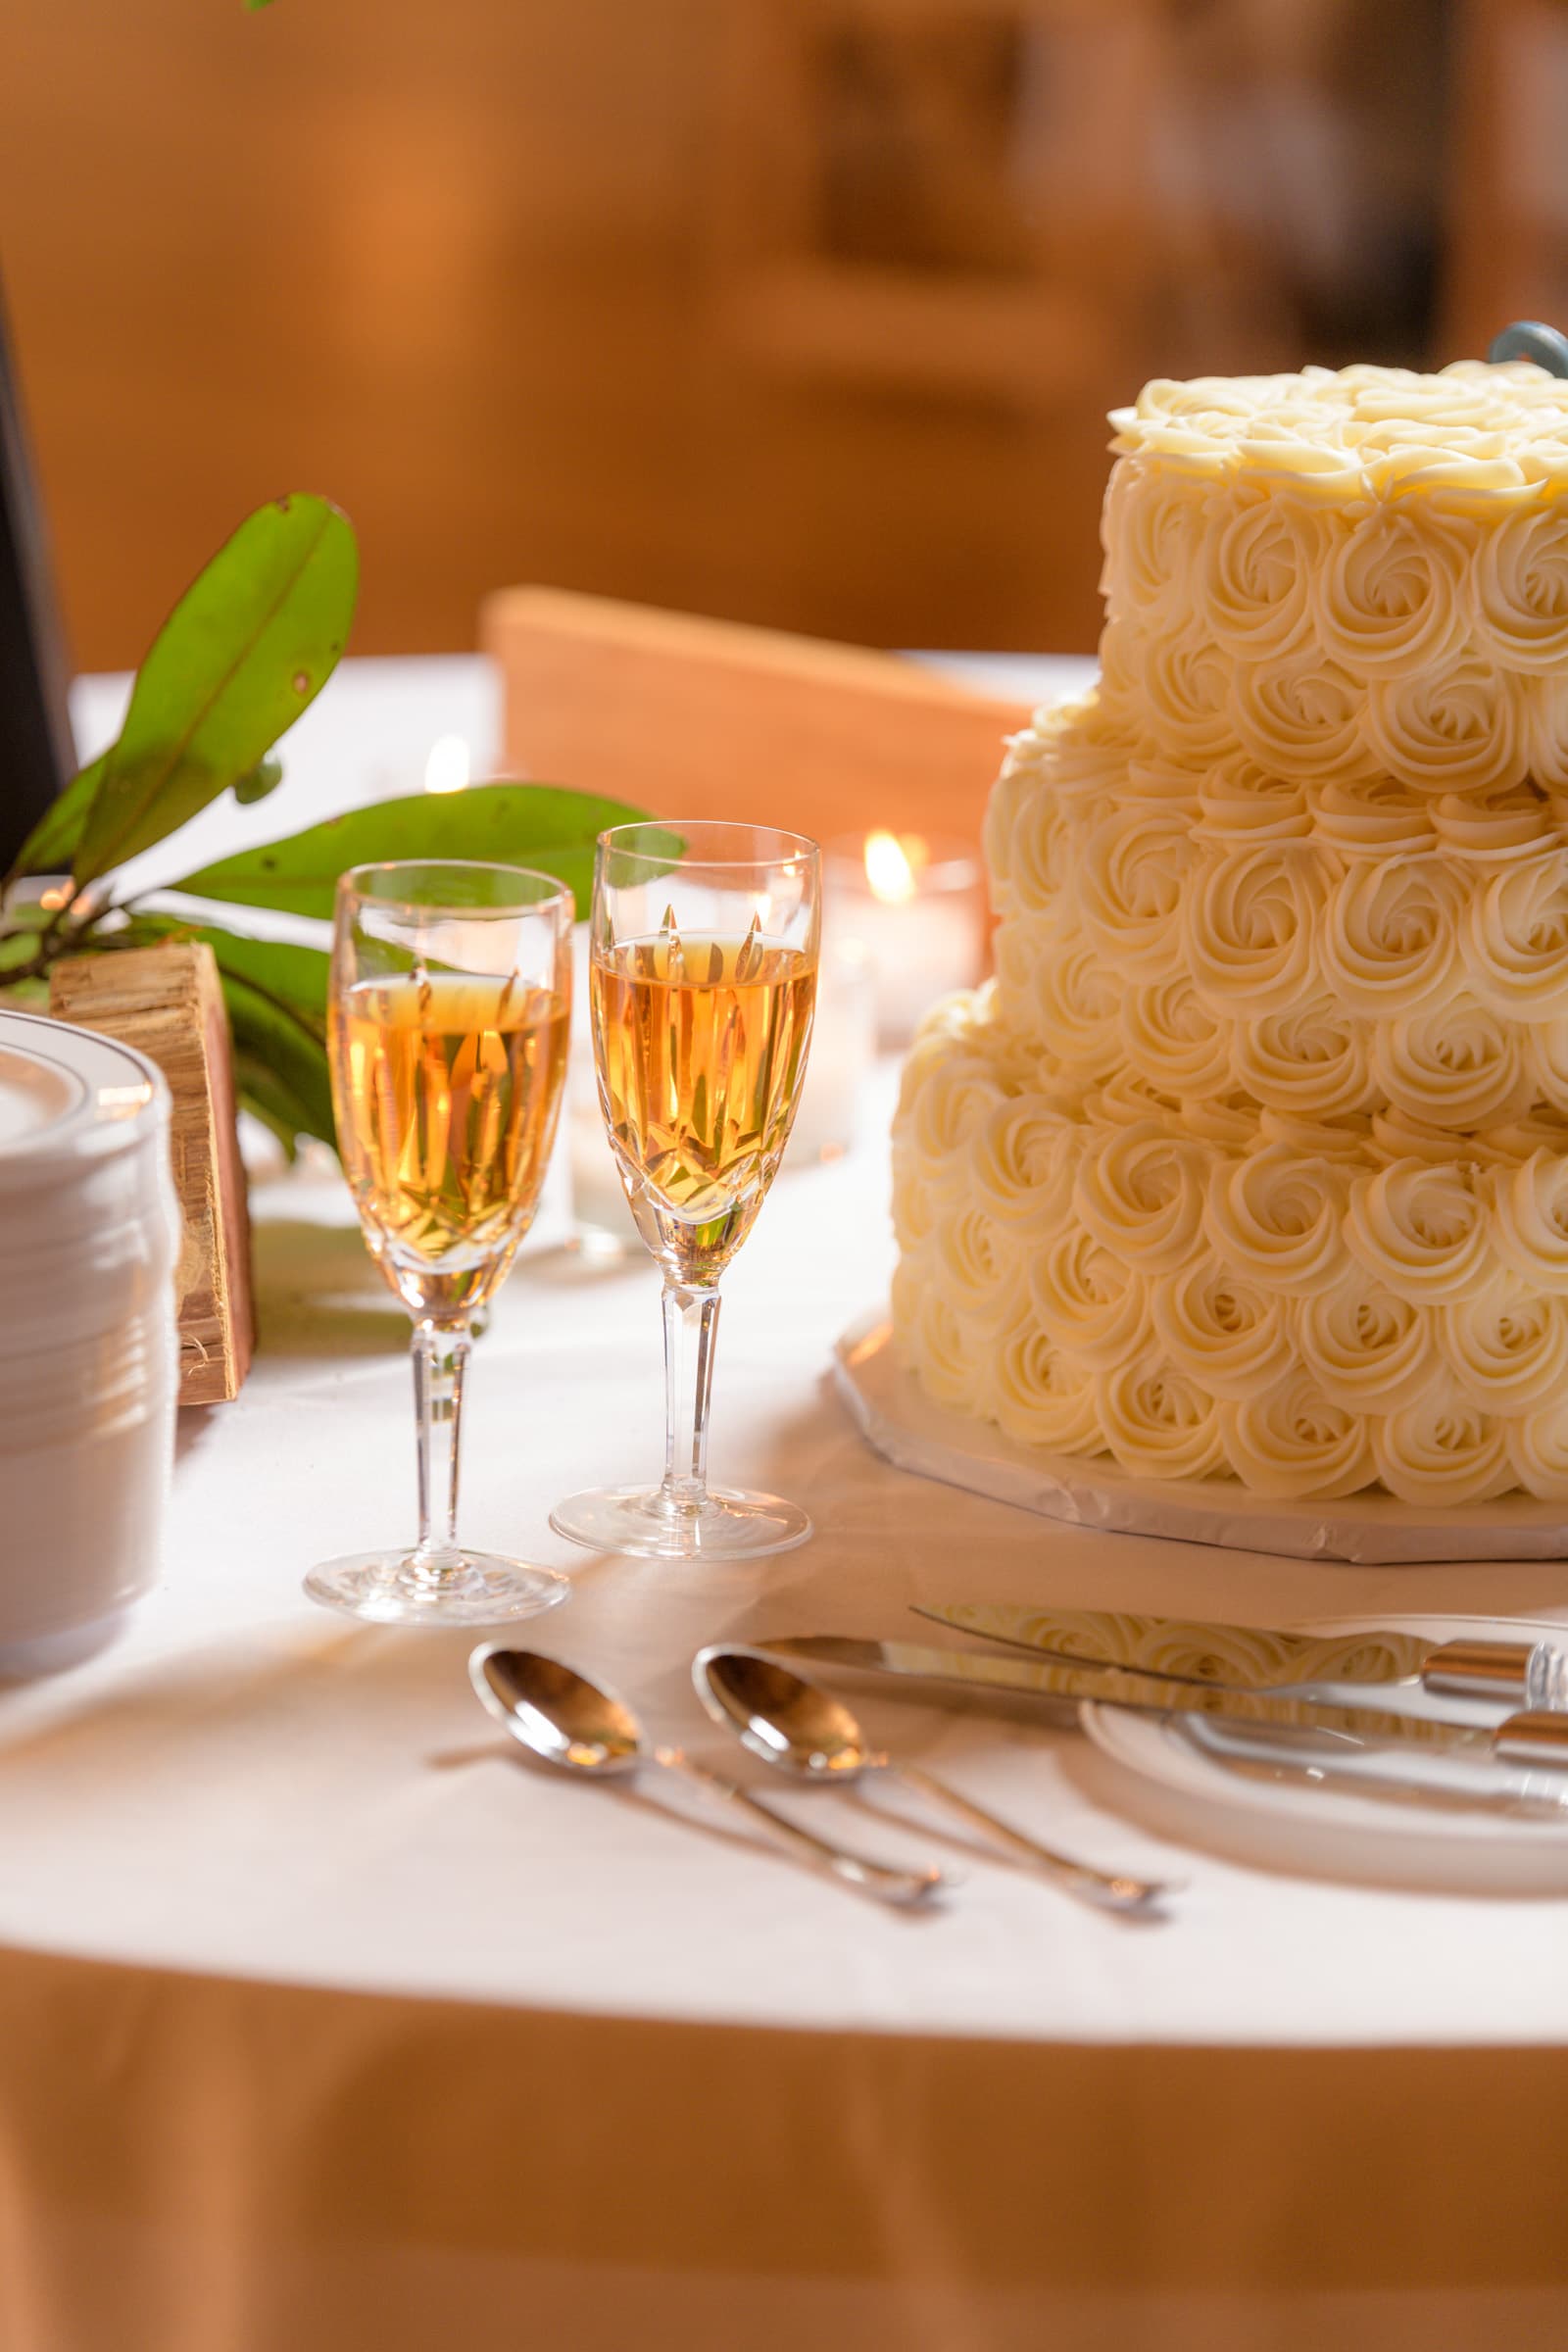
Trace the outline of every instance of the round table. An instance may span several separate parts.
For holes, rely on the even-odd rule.
[[[531,1768],[475,1704],[462,1638],[361,1628],[302,1599],[305,1567],[410,1525],[413,1465],[405,1319],[369,1266],[335,1178],[306,1174],[256,1192],[261,1354],[238,1403],[183,1415],[164,1586],[113,1648],[60,1676],[6,1687],[0,1715],[0,2341],[11,2352],[501,2352],[520,2345],[779,2348],[841,2341],[887,2352],[1115,2352],[1548,2344],[1568,2324],[1568,2239],[1561,2227],[1568,2078],[1568,1905],[1303,1878],[1162,1836],[1086,1740],[1021,1718],[875,1700],[868,1721],[1059,1844],[1187,1884],[1164,1923],[1116,1922],[969,1850],[962,1886],[928,1914],[894,1914],[801,1870],[665,1786],[577,1787]],[[655,1732],[759,1781],[696,1707],[688,1663],[702,1642],[789,1632],[913,1633],[912,1599],[1039,1600],[1279,1621],[1374,1609],[1568,1615],[1568,1568],[1342,1569],[1073,1531],[893,1470],[864,1448],[825,1381],[834,1337],[887,1283],[886,1147],[873,1130],[844,1161],[786,1172],[728,1279],[715,1385],[713,1471],[798,1496],[817,1521],[809,1545],[760,1565],[689,1568],[592,1559],[549,1536],[556,1496],[654,1463],[662,1428],[657,1280],[641,1260],[599,1274],[549,1246],[519,1259],[473,1365],[464,1500],[467,1534],[566,1567],[575,1590],[533,1638],[633,1696]],[[955,1852],[879,1796],[775,1792],[801,1816],[904,1854]]]

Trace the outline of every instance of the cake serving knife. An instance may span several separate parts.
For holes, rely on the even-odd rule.
[[[913,1612],[957,1631],[1057,1661],[1103,1667],[1221,1690],[1283,1693],[1352,1703],[1370,1702],[1432,1717],[1459,1702],[1496,1711],[1568,1708],[1568,1651],[1544,1641],[1454,1640],[1437,1644],[1406,1630],[1385,1628],[1311,1634],[1133,1613],[1061,1610],[1000,1604],[912,1604]]]
[[[1494,1777],[1498,1765],[1541,1776],[1558,1803],[1568,1806],[1568,1713],[1521,1709],[1499,1722],[1461,1721],[1368,1703],[1324,1703],[1318,1698],[1227,1689],[1108,1666],[993,1657],[979,1653],[824,1635],[759,1640],[753,1646],[784,1657],[807,1658],[859,1673],[1046,1698],[1073,1708],[1085,1701],[1150,1716],[1202,1719],[1197,1728],[1217,1740],[1233,1734],[1252,1750],[1261,1737],[1272,1735],[1286,1753],[1371,1762],[1437,1757],[1464,1767],[1481,1767],[1480,1785]]]

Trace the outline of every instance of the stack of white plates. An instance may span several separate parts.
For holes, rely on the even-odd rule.
[[[0,1477],[5,1497],[4,1541],[0,1544],[0,1645],[12,1646],[107,1623],[157,1581],[172,1446],[177,1374],[174,1278],[180,1223],[169,1164],[170,1101],[165,1081],[147,1058],[105,1037],[38,1016],[3,1010],[0,1014]]]

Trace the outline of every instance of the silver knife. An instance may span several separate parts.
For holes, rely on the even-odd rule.
[[[763,1639],[755,1645],[778,1655],[806,1659],[878,1676],[915,1679],[967,1689],[1036,1696],[1073,1706],[1086,1700],[1151,1716],[1204,1716],[1222,1733],[1232,1726],[1262,1726],[1280,1734],[1323,1736],[1335,1753],[1395,1748],[1568,1777],[1568,1714],[1522,1710],[1494,1725],[1455,1722],[1362,1704],[1335,1704],[1230,1690],[1117,1668],[994,1657],[953,1649],[837,1637]]]
[[[1476,1702],[1492,1712],[1568,1707],[1568,1651],[1545,1642],[1455,1641],[1438,1644],[1405,1631],[1384,1628],[1321,1635],[1129,1613],[1057,1610],[1009,1604],[915,1604],[914,1612],[956,1630],[1059,1661],[1100,1666],[1220,1689],[1310,1696],[1328,1703],[1357,1704],[1375,1697],[1401,1712],[1442,1716],[1448,1701]]]

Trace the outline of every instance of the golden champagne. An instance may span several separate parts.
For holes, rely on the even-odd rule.
[[[419,1312],[467,1312],[494,1291],[533,1217],[554,1137],[566,1060],[569,1009],[566,999],[521,981],[444,974],[359,982],[332,1004],[329,1039],[337,1126],[343,1162],[372,1250],[399,1295]]]
[[[756,924],[745,940],[680,937],[670,925],[658,935],[595,951],[590,976],[598,1069],[609,1130],[635,1220],[647,1246],[676,1279],[695,1288],[710,1286],[753,1223],[781,1158],[804,1076],[816,986],[815,957],[762,938]]]

